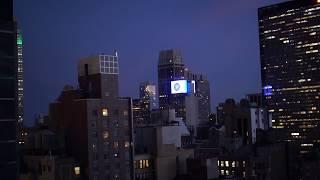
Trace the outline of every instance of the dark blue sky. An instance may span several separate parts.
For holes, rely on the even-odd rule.
[[[65,84],[77,85],[76,63],[80,57],[100,53],[111,54],[114,49],[118,50],[120,58],[120,92],[122,96],[128,96],[137,97],[139,82],[147,80],[157,81],[157,70],[158,52],[163,49],[172,48],[178,48],[182,51],[185,63],[193,72],[207,74],[211,84],[212,110],[219,103],[230,97],[239,99],[248,93],[260,92],[260,75],[257,12],[257,8],[275,3],[282,2],[280,0],[147,0],[71,0],[15,0],[15,15],[24,36],[25,84],[25,118],[28,125],[34,121],[34,113],[48,113],[48,104],[57,98]]]

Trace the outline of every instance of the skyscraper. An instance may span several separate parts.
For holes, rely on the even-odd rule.
[[[204,122],[209,121],[209,116],[211,112],[211,103],[210,88],[210,84],[208,80],[205,76],[201,74],[202,75],[196,75],[195,79],[194,77],[195,85],[195,94],[198,98],[199,96],[199,118],[201,122]]]
[[[17,56],[18,60],[17,67],[17,85],[16,83],[17,89],[17,108],[18,128],[18,136],[17,136],[19,144],[24,145],[24,134],[23,130],[24,110],[24,82],[23,75],[24,71],[23,56],[23,39],[22,34],[20,30],[17,30]]]
[[[260,8],[258,9],[259,21],[260,53],[261,59],[261,73],[264,99],[264,103],[272,114],[272,126],[280,131],[283,135],[282,140],[301,142],[301,147],[307,149],[300,152],[307,152],[309,148],[318,146],[320,137],[319,131],[320,113],[320,41],[320,0],[296,0],[287,2]]]
[[[118,96],[118,78],[119,70],[117,53],[114,55],[99,55],[81,59],[78,64],[78,78],[80,90],[67,86],[56,101],[50,105],[50,111],[49,115],[50,121],[49,126],[55,129],[65,137],[67,153],[73,156],[76,160],[80,162],[80,168],[84,179],[96,180],[101,179],[124,179],[126,180],[133,179],[133,142],[132,135],[133,131],[132,118],[132,102],[131,98],[122,98]]]
[[[17,96],[18,100],[17,103],[18,107],[17,109],[18,119],[18,123],[22,123],[23,122],[24,112],[24,84],[23,75],[24,71],[23,58],[23,39],[22,34],[20,30],[18,30],[17,33],[17,55],[18,59],[17,70],[17,89],[18,87]]]
[[[180,51],[175,49],[169,49],[171,50],[166,50],[160,51],[158,65],[158,77],[159,99],[159,107],[160,109],[164,109],[170,107],[175,109],[177,114],[177,117],[181,117],[185,118],[185,112],[184,108],[185,94],[180,93],[174,94],[171,93],[171,81],[184,79],[184,72],[185,66],[183,62],[182,56]]]
[[[16,95],[17,89],[16,85],[17,75],[17,65],[16,30],[16,26],[13,17],[13,0],[1,0],[0,3],[0,85],[0,153],[0,180],[11,180],[17,179],[18,175],[17,146],[17,113],[16,109],[17,105],[17,99]]]
[[[149,106],[149,110],[156,109],[157,107],[156,85],[153,83],[149,81],[144,82],[140,83],[140,99],[141,99],[148,102]]]
[[[157,108],[157,102],[156,89],[156,85],[149,81],[144,82],[140,83],[139,92],[140,90],[140,98],[138,99],[134,99],[133,102],[133,117],[134,125],[137,126],[142,126],[147,124],[150,123],[151,117],[151,111]]]

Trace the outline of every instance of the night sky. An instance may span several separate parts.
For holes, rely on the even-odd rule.
[[[260,74],[257,8],[275,3],[282,2],[281,0],[145,0],[45,0],[15,0],[15,16],[24,37],[25,85],[25,116],[26,124],[32,124],[34,120],[34,115],[38,113],[46,114],[48,110],[48,104],[56,100],[65,84],[77,85],[77,62],[80,57],[101,53],[110,54],[117,48],[120,59],[120,96],[138,97],[139,87],[139,82],[147,80],[157,82],[157,64],[159,51],[163,49],[176,48],[181,49],[186,66],[194,72],[206,74],[211,84],[212,110],[214,110],[217,104],[230,97],[239,99],[250,93],[260,92]]]

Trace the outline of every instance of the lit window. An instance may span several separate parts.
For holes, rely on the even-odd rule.
[[[246,172],[244,170],[243,172],[243,178],[247,177],[246,176]]]
[[[224,175],[224,170],[221,170],[221,175]]]
[[[108,116],[108,109],[107,108],[103,108],[102,111],[102,116]]]
[[[142,169],[143,167],[143,160],[140,160],[139,163],[139,168]]]
[[[226,170],[225,173],[228,177],[229,174],[229,170]]]
[[[146,160],[146,168],[150,167],[149,166],[149,160]]]
[[[229,167],[229,161],[225,161],[225,166],[228,167]]]
[[[80,167],[74,167],[74,171],[75,175],[80,175]]]
[[[130,146],[130,143],[127,141],[126,140],[124,145],[126,149],[127,148]]]
[[[220,164],[221,167],[224,167],[224,161],[221,161]]]
[[[126,116],[128,116],[128,111],[126,109],[124,112],[123,110],[123,115]]]
[[[105,139],[109,138],[109,134],[108,131],[104,131],[103,134],[103,138]]]
[[[235,161],[232,161],[232,167],[235,167]]]
[[[299,136],[299,133],[291,133],[292,136]]]
[[[243,167],[246,167],[246,163],[247,162],[243,161]]]

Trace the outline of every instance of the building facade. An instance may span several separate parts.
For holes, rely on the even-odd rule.
[[[140,99],[144,100],[144,101],[148,102],[150,111],[154,109],[158,108],[157,101],[156,85],[153,82],[148,81],[140,83]]]
[[[196,75],[196,78],[192,79],[195,80],[195,94],[198,98],[199,96],[199,118],[201,122],[206,122],[209,120],[209,116],[211,112],[211,103],[210,88],[210,84],[208,80],[204,75],[200,74],[201,75]]]
[[[23,52],[23,41],[22,32],[19,30],[17,30],[17,56],[18,60],[17,67],[17,108],[18,128],[18,143],[21,145],[23,145],[24,141],[23,140],[23,130],[24,110],[24,71]]]
[[[170,49],[172,50],[166,50],[160,51],[158,65],[158,77],[159,99],[159,108],[161,109],[172,108],[176,109],[177,117],[181,117],[185,119],[185,113],[184,104],[186,95],[181,93],[175,94],[171,94],[171,81],[185,79],[184,75],[185,67],[182,57],[181,52],[178,50]]]
[[[78,64],[78,79],[80,89],[74,89],[70,87],[66,87],[56,102],[51,104],[49,116],[51,120],[50,126],[55,128],[58,132],[62,132],[65,138],[67,152],[74,157],[80,163],[80,167],[84,173],[82,175],[84,179],[96,180],[101,179],[133,179],[134,173],[133,165],[132,112],[132,102],[131,98],[120,98],[118,95],[118,78],[119,70],[117,53],[114,55],[99,55],[81,59]]]
[[[320,23],[319,19],[320,13],[320,2],[317,0],[305,0],[303,1],[295,0],[260,8],[258,9],[259,21],[260,55],[261,59],[261,72],[263,91],[263,99],[264,103],[268,109],[273,115],[272,126],[283,133],[281,140],[300,141],[302,147],[315,147],[320,141],[320,136],[318,132],[319,128],[320,108],[319,98],[320,84]]]
[[[17,99],[16,95],[17,89],[16,85],[17,77],[17,58],[16,35],[16,26],[13,17],[13,0],[2,0],[0,3],[0,82],[1,86],[0,87],[0,179],[6,180],[17,179],[18,175],[17,140]]]

